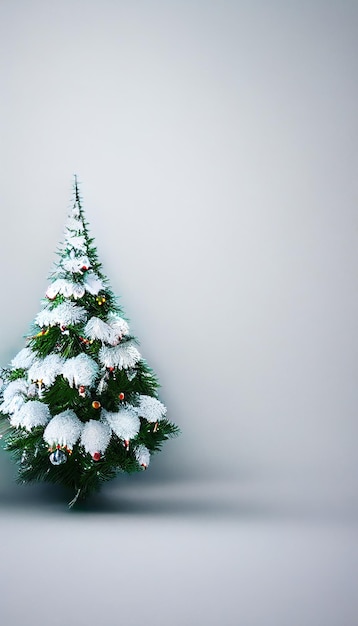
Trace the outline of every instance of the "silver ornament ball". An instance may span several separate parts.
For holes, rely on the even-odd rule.
[[[137,373],[135,370],[127,370],[126,372],[128,380],[131,381],[134,379]]]
[[[60,450],[61,449],[56,449],[55,451],[50,454],[49,458],[50,462],[54,465],[60,465],[67,462],[67,456],[64,451]]]

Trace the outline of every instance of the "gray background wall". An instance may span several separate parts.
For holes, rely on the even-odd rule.
[[[5,365],[23,344],[21,338],[38,309],[70,200],[73,172],[81,180],[84,205],[104,268],[130,319],[145,356],[161,379],[163,400],[184,434],[166,446],[146,474],[134,479],[136,485],[183,479],[188,487],[195,482],[236,480],[236,484],[267,485],[253,498],[259,509],[269,493],[283,494],[301,514],[307,501],[329,503],[330,511],[351,511],[357,487],[357,224],[357,3],[353,1],[170,1],[115,2],[110,0],[51,3],[33,0],[0,3],[1,86],[0,129],[2,244],[1,362]],[[344,623],[321,605],[311,615],[313,623]],[[289,607],[273,620],[276,626],[294,622]],[[9,481],[10,463],[1,453],[3,490]],[[243,620],[243,624],[271,624],[267,616]],[[347,571],[344,546],[338,571]],[[348,608],[345,624],[356,622]],[[307,614],[299,623],[310,624]]]
[[[3,304],[1,308],[3,364],[21,347],[21,336],[36,313],[69,204],[73,172],[81,179],[84,204],[104,267],[141,341],[144,354],[159,374],[172,418],[182,425],[183,439],[171,446],[170,455],[183,473],[266,470],[354,471],[356,463],[357,249],[357,4],[353,2],[71,2],[53,3],[33,1],[1,4],[2,88],[1,109],[1,184],[3,235],[1,250]]]

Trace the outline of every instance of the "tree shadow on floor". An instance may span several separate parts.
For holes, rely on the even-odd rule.
[[[70,491],[58,485],[15,485],[11,491],[0,491],[0,506],[2,511],[37,513],[56,515],[70,515],[74,517],[89,515],[150,516],[165,516],[182,518],[200,516],[211,518],[229,517],[250,518],[270,517],[275,514],[274,509],[266,502],[254,502],[248,498],[240,498],[238,493],[233,491],[232,496],[221,497],[217,490],[204,489],[195,491],[186,488],[186,483],[167,483],[159,484],[150,484],[143,486],[117,485],[111,487],[91,496],[84,501],[78,500],[72,508],[68,509],[68,503],[72,498],[74,494]]]

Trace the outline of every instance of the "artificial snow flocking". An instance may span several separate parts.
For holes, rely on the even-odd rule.
[[[31,333],[26,337],[26,344],[1,373],[2,385],[0,396],[0,425],[6,449],[12,452],[19,465],[19,482],[49,481],[72,488],[74,497],[70,505],[99,489],[103,483],[115,477],[119,472],[132,473],[148,467],[152,454],[160,450],[164,441],[180,432],[177,426],[167,419],[167,410],[158,397],[159,381],[139,352],[138,341],[131,335],[128,323],[103,271],[84,216],[77,181],[75,177],[73,206],[65,224],[64,239],[58,250],[58,260],[52,273],[43,304],[32,325]]]

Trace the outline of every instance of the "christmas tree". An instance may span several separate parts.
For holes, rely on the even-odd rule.
[[[2,382],[0,412],[1,427],[7,449],[13,453],[19,464],[19,482],[47,481],[64,485],[76,491],[70,506],[79,498],[84,498],[101,487],[102,483],[115,477],[118,472],[131,473],[148,467],[152,453],[159,451],[164,440],[179,433],[178,428],[166,418],[166,408],[158,398],[158,380],[139,352],[137,339],[130,334],[128,323],[110,287],[99,262],[94,240],[90,237],[81,202],[77,181],[75,176],[73,206],[66,222],[64,240],[58,249],[59,260],[55,265],[41,310],[36,317],[26,341],[26,346],[13,358],[9,367],[2,370]]]

